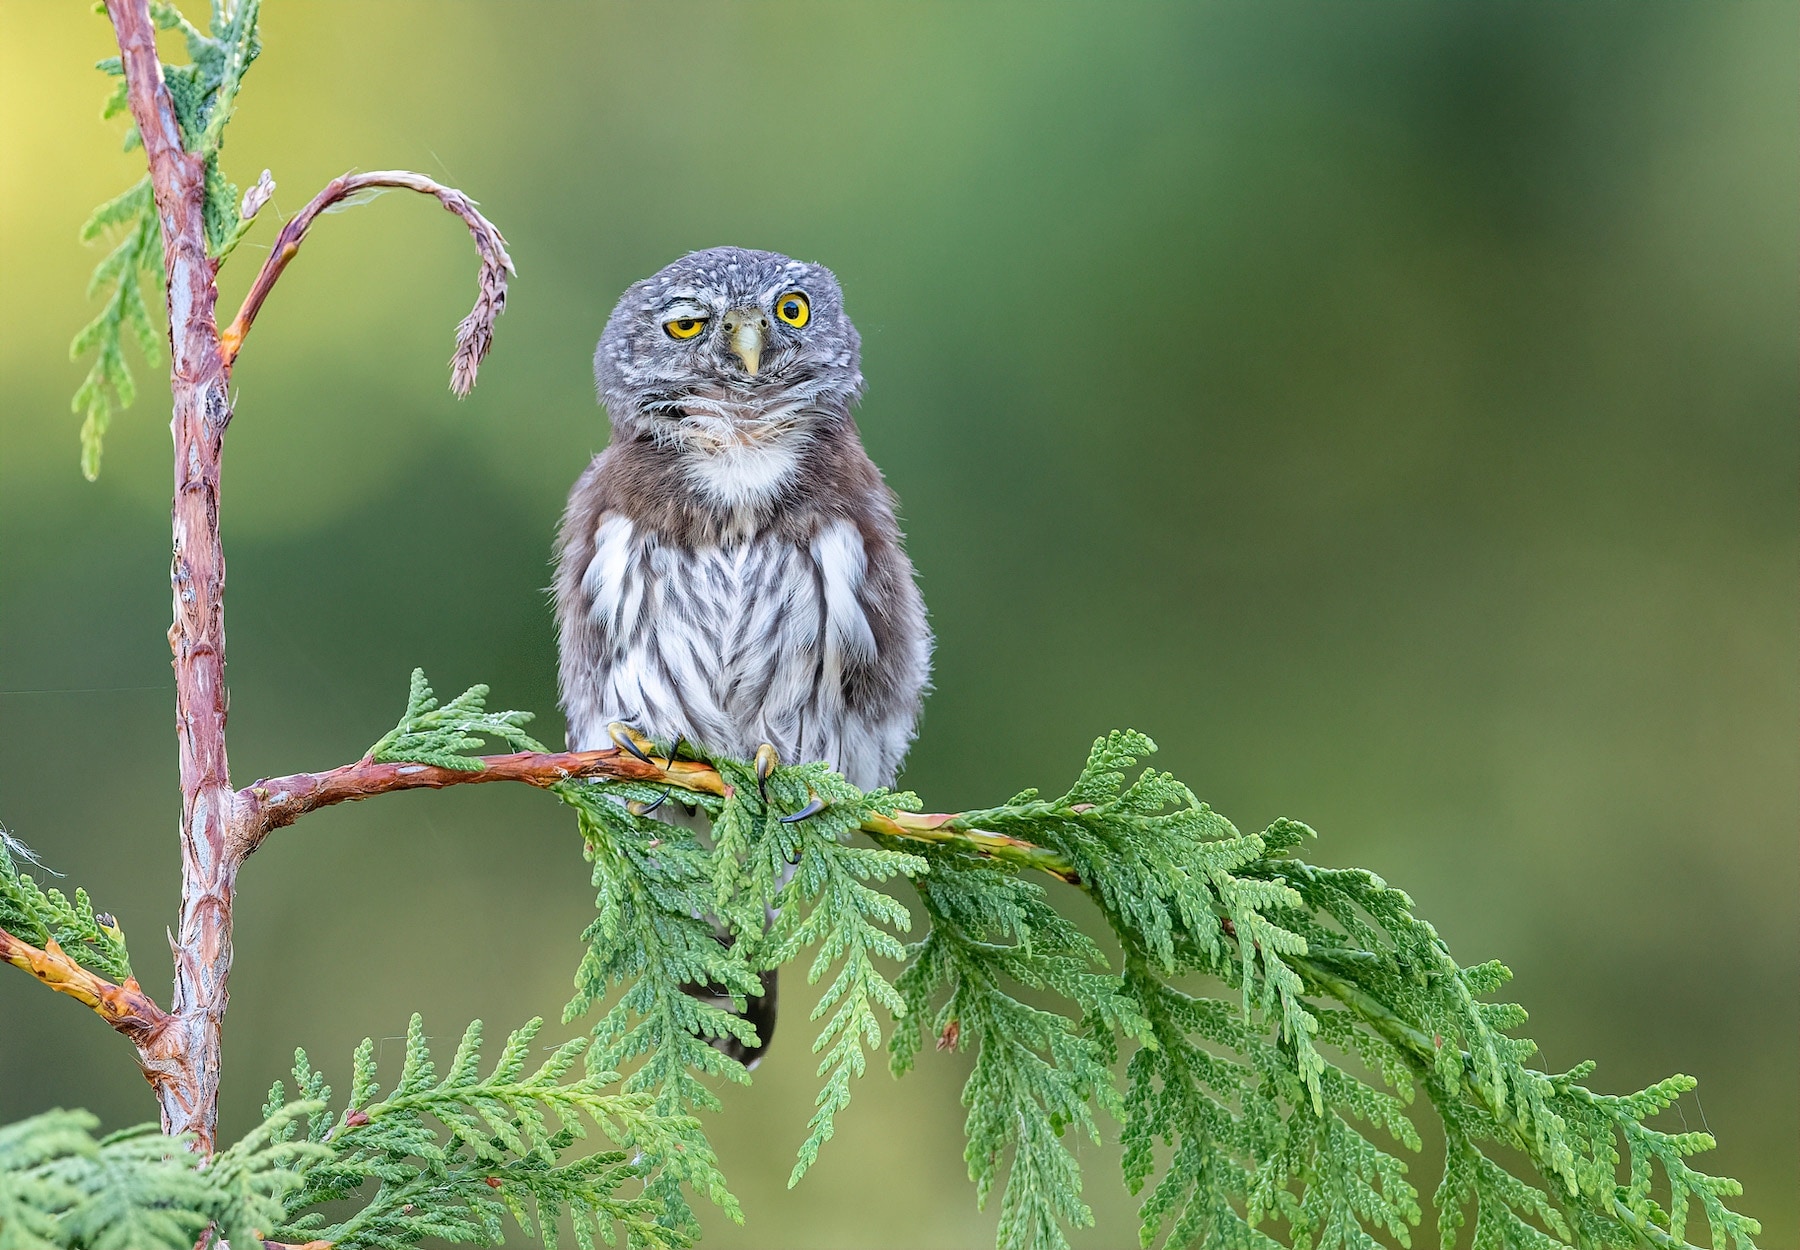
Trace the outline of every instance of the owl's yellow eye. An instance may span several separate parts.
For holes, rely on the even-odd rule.
[[[797,291],[782,295],[775,305],[776,316],[783,322],[797,328],[804,327],[808,322],[810,313],[809,304],[804,294]]]
[[[673,338],[679,340],[689,340],[699,335],[706,325],[706,318],[683,317],[664,322],[664,330]]]

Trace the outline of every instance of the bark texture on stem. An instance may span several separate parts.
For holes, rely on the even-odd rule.
[[[169,1020],[143,1057],[159,1065],[153,1080],[166,1133],[192,1133],[198,1149],[210,1153],[214,1146],[221,1028],[232,956],[231,911],[236,860],[230,853],[235,804],[227,763],[224,604],[225,567],[218,526],[221,443],[231,416],[225,371],[214,320],[216,267],[205,249],[203,161],[185,150],[158,57],[147,0],[106,0],[121,52],[129,104],[148,159],[164,246],[170,336],[174,473],[172,583],[174,620],[169,635],[175,673],[181,809],[182,895],[174,948],[175,973]]]
[[[205,164],[186,149],[158,56],[149,0],[105,0],[120,50],[128,101],[148,162],[163,242],[170,338],[174,468],[171,650],[176,682],[182,886],[178,928],[173,936],[174,984],[169,1010],[148,1026],[127,1028],[158,1099],[164,1132],[191,1133],[198,1149],[209,1154],[215,1145],[222,1026],[232,961],[232,910],[238,866],[266,832],[315,807],[379,792],[471,780],[530,780],[500,767],[490,776],[438,779],[368,762],[318,777],[291,778],[290,792],[308,796],[289,807],[266,804],[254,788],[239,795],[230,784],[225,732],[227,709],[223,607],[225,567],[219,528],[220,474],[224,434],[230,421],[229,368],[256,314],[318,214],[362,191],[392,186],[429,194],[468,225],[481,260],[476,306],[457,328],[451,387],[466,395],[489,345],[513,266],[502,235],[462,192],[404,170],[347,175],[334,180],[283,229],[237,317],[222,338],[216,327],[217,262],[208,255],[205,228]],[[5,957],[106,1015],[128,987],[108,987],[58,952],[39,951],[8,936]],[[118,1007],[119,1021],[138,1021],[138,1006]]]

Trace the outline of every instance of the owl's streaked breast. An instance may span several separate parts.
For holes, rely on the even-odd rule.
[[[692,548],[669,543],[616,512],[601,519],[580,584],[604,660],[588,707],[571,707],[571,744],[580,750],[608,746],[605,725],[617,719],[662,736],[679,735],[720,752],[747,759],[765,741],[788,759],[826,759],[855,783],[871,787],[892,770],[868,732],[847,715],[844,692],[845,666],[874,658],[874,637],[859,597],[867,567],[862,538],[848,521],[825,526],[807,547],[766,532],[746,540]]]

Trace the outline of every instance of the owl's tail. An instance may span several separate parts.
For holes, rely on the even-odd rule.
[[[777,972],[773,969],[759,972],[762,992],[746,998],[742,1011],[735,1008],[730,994],[724,986],[710,982],[685,982],[681,987],[684,992],[706,1004],[737,1016],[750,1024],[756,1030],[757,1044],[751,1047],[730,1035],[706,1039],[710,1045],[749,1068],[754,1068],[768,1048],[773,1036],[777,1012]],[[710,822],[704,813],[682,808],[678,803],[667,803],[654,813],[654,819],[705,834],[710,833]],[[709,917],[716,941],[729,949],[737,938],[716,919]],[[793,869],[788,868],[776,887],[785,885]],[[771,908],[767,913],[767,923],[773,923],[776,914]]]
[[[732,1035],[707,1039],[712,1046],[749,1068],[754,1068],[770,1045],[775,1029],[778,1001],[778,973],[774,968],[759,973],[762,993],[747,997],[742,1011],[735,1009],[730,996],[722,986],[712,983],[686,982],[681,989],[696,999],[729,1012],[748,1022],[755,1030],[758,1041],[755,1046],[747,1045]],[[729,934],[719,934],[720,942],[729,946],[734,939]]]

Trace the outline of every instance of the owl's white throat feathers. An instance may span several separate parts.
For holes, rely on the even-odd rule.
[[[797,471],[803,447],[811,432],[807,406],[815,397],[810,388],[785,391],[767,400],[739,393],[703,392],[686,397],[682,403],[683,415],[668,432],[684,453],[683,462],[689,480],[698,493],[722,510],[735,514],[756,509],[782,490]]]
[[[722,443],[706,449],[694,448],[685,459],[687,477],[698,492],[725,511],[736,514],[763,504],[782,489],[795,473],[799,465],[800,439],[790,437],[781,439]]]

